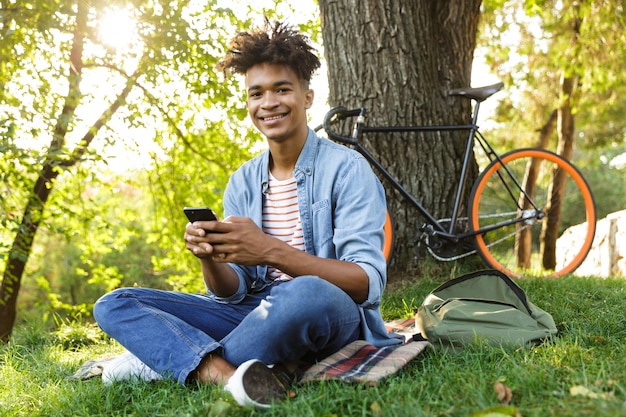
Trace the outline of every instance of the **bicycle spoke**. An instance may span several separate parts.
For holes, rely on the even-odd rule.
[[[470,198],[470,227],[475,234],[479,253],[489,265],[512,276],[558,277],[573,271],[579,266],[590,249],[595,231],[595,206],[588,186],[579,172],[566,160],[548,151],[539,149],[523,149],[510,152],[488,166],[476,182]],[[566,227],[581,224],[582,236],[578,239],[570,240],[560,239]]]

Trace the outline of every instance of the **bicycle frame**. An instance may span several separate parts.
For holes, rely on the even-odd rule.
[[[336,108],[329,111],[324,121],[324,128],[332,139],[351,146],[365,157],[367,161],[379,171],[406,200],[412,204],[431,226],[429,233],[443,238],[455,243],[465,238],[477,235],[509,225],[525,221],[525,216],[496,224],[474,231],[458,234],[454,232],[454,228],[459,218],[459,212],[464,190],[466,184],[470,161],[475,144],[479,144],[490,161],[501,160],[498,154],[480,132],[477,123],[480,102],[489,96],[485,96],[482,100],[475,97],[471,97],[475,103],[470,124],[462,125],[395,126],[365,126],[365,108],[346,110],[342,108]],[[420,132],[435,132],[438,131],[468,131],[468,137],[460,176],[456,192],[456,196],[448,230],[390,173],[382,165],[363,145],[360,141],[361,135],[365,133]],[[337,134],[329,129],[329,122],[336,114],[341,119],[349,117],[357,117],[351,137]],[[518,192],[522,191],[535,210],[539,211],[534,202],[526,193],[521,185],[509,174],[514,181]],[[512,190],[506,186],[509,193],[514,201],[518,202]]]

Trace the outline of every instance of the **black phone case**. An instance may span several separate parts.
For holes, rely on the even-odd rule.
[[[197,221],[213,221],[218,219],[211,209],[207,207],[184,207],[184,212],[191,223]]]

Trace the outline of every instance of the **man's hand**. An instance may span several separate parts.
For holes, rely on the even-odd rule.
[[[216,221],[196,221],[198,222],[188,223],[185,230],[184,239],[186,243],[186,248],[190,251],[197,257],[201,259],[211,257],[213,253],[213,248],[209,240],[208,232],[206,228],[211,226],[208,224],[217,223]]]
[[[274,245],[283,243],[278,240],[267,235],[249,218],[229,216],[224,221],[214,225],[207,233],[207,239],[212,247],[212,257],[217,262],[230,262],[242,265],[251,266],[267,264],[269,255]]]
[[[221,253],[215,250],[224,239],[229,227],[222,227],[225,223],[218,221],[196,221],[198,222],[188,223],[185,230],[184,239],[186,243],[186,248],[201,260],[203,278],[208,289],[218,296],[227,297],[235,293],[238,290],[239,280],[234,270],[228,265],[224,263],[227,254],[223,252]]]
[[[198,221],[187,225],[185,234],[186,248],[199,258],[210,258],[217,262],[231,262],[243,265],[253,266],[267,263],[267,255],[271,250],[271,246],[279,241],[268,236],[249,218],[231,216],[222,221]]]

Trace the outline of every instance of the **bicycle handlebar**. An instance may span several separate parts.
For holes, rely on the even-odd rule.
[[[323,124],[324,129],[330,138],[338,142],[349,144],[357,144],[358,133],[357,128],[358,123],[363,123],[362,118],[365,114],[365,108],[360,108],[348,110],[344,106],[339,106],[333,108],[326,113],[324,117]],[[354,117],[359,115],[359,120],[357,120],[357,125],[355,125],[355,131],[353,132],[353,136],[345,136],[338,133],[332,129],[331,124],[334,122],[342,120],[350,117]]]
[[[323,120],[323,124],[315,129],[316,131],[323,127],[331,139],[338,142],[350,145],[354,145],[358,144],[361,125],[364,124],[364,119],[366,110],[364,107],[348,110],[344,106],[339,106],[333,108],[326,113]],[[479,104],[486,99],[500,90],[505,85],[501,82],[493,85],[475,88],[462,88],[450,90],[449,95],[461,96],[476,101],[476,104],[471,126],[475,127],[478,114]],[[332,129],[331,124],[350,117],[358,117],[353,127],[352,136],[345,136],[338,133]],[[422,126],[428,128],[423,130],[433,130],[437,129],[446,130],[450,128],[465,127],[460,125],[458,126]],[[415,126],[405,126],[403,127],[392,127],[387,129],[387,131],[417,130],[412,128]],[[377,132],[384,128],[377,128]],[[375,131],[370,128],[369,131]]]

